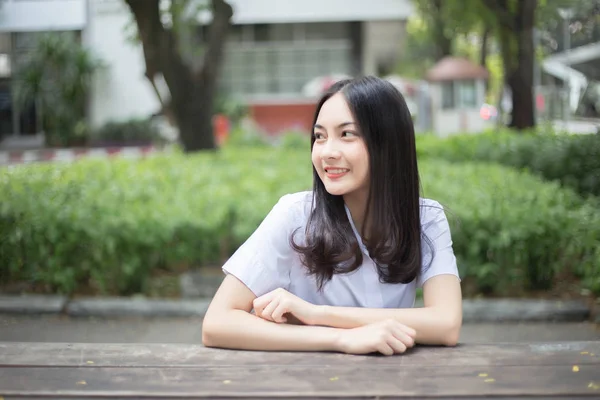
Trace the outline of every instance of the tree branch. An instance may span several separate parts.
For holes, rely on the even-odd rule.
[[[208,29],[208,44],[207,49],[204,55],[202,67],[199,72],[202,76],[210,79],[214,79],[222,58],[225,39],[227,35],[231,22],[230,22],[233,12],[232,6],[224,0],[212,0],[211,9],[212,7],[212,21]]]
[[[154,86],[154,78],[161,72],[170,90],[177,90],[178,86],[174,83],[181,74],[189,74],[190,70],[183,62],[178,52],[177,42],[172,31],[165,29],[161,20],[159,5],[160,0],[125,0],[134,15],[137,24],[139,35],[143,48],[146,67],[146,76]],[[176,96],[172,92],[171,96]]]
[[[125,0],[134,16],[137,24],[137,28],[140,39],[142,43],[145,61],[147,78],[152,81],[155,75],[162,72],[160,60],[162,55],[160,53],[162,46],[155,45],[164,41],[165,31],[160,20],[159,7],[159,0]]]

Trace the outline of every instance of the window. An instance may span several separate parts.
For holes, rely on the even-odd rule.
[[[442,85],[442,109],[451,109],[455,107],[454,96],[454,82],[444,82]]]
[[[11,76],[11,37],[10,33],[0,33],[0,78],[6,78]]]
[[[469,108],[476,108],[478,104],[477,95],[477,86],[475,80],[465,80],[461,81],[451,81],[442,83],[442,109]]]
[[[472,108],[477,106],[477,99],[476,84],[474,80],[468,80],[459,82],[458,87],[458,102],[459,106],[466,108]]]
[[[347,23],[295,23],[286,24],[239,25],[235,27],[226,47],[223,69],[221,74],[220,89],[230,94],[246,96],[279,95],[300,95],[304,85],[316,77],[335,74],[350,74],[352,49]]]
[[[0,140],[5,137],[14,133],[13,118],[13,110],[10,83],[4,79],[0,79]]]

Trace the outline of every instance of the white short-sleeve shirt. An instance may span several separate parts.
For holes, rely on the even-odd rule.
[[[430,264],[431,256],[430,247],[422,240],[423,262],[422,275],[409,284],[389,284],[380,282],[376,266],[359,236],[347,207],[346,212],[363,254],[363,263],[358,269],[350,273],[336,274],[324,284],[323,290],[318,290],[315,275],[309,275],[298,254],[290,245],[291,235],[297,230],[295,237],[296,243],[304,243],[304,230],[310,214],[312,201],[312,190],[285,195],[281,198],[250,237],[237,250],[223,266],[223,271],[236,277],[242,282],[258,297],[278,288],[282,288],[312,304],[336,306],[381,308],[408,308],[414,306],[416,289],[422,286],[427,279],[440,274],[450,274],[459,277],[456,260],[453,250],[450,229],[443,208],[438,202],[428,199],[421,199],[421,225],[424,232],[429,238],[435,250],[433,259]]]

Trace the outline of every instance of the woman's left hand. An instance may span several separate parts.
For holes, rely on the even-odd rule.
[[[256,298],[253,303],[255,314],[263,319],[278,323],[286,323],[290,320],[296,319],[302,323],[308,325],[314,325],[317,318],[318,306],[310,303],[290,293],[284,289],[278,288],[262,296]],[[287,314],[291,314],[291,319]]]

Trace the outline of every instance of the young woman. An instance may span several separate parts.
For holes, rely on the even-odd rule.
[[[453,346],[457,343],[462,322],[461,288],[449,227],[444,211],[439,202],[419,197],[419,178],[412,120],[402,95],[387,81],[373,76],[338,82],[325,94],[317,105],[311,142],[314,183],[312,191],[289,194],[282,197],[251,236],[224,265],[225,279],[214,297],[204,318],[202,337],[204,346],[253,350],[308,351],[336,351],[355,354],[378,352],[388,355],[404,352],[416,343]],[[424,307],[413,309],[417,287],[423,287]]]

